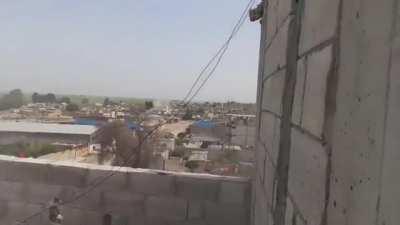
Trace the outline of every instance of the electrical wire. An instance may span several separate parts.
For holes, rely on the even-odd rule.
[[[186,107],[189,103],[190,103],[204,85],[208,80],[210,76],[214,73],[227,49],[228,48],[231,41],[240,29],[243,24],[250,9],[254,4],[256,0],[250,0],[246,6],[239,19],[234,26],[228,38],[212,58],[208,61],[207,65],[203,68],[195,80],[190,89],[182,101]],[[207,70],[213,63],[217,59],[216,67],[215,65],[212,70],[207,77],[202,83],[193,96],[187,102],[187,100],[192,93],[194,89],[201,79],[204,74]]]
[[[239,21],[235,25],[230,35],[226,41],[222,46],[202,70],[187,94],[183,100],[185,102],[185,107],[196,97],[205,84],[215,72],[227,50],[232,39],[238,32],[243,25],[245,21],[247,14],[249,10],[252,6],[256,0],[250,0],[245,9],[241,15]],[[116,170],[111,171],[109,174],[102,177],[99,177],[90,182],[87,189],[73,198],[67,201],[62,202],[59,206],[64,206],[70,204],[79,200],[85,197],[102,184],[110,178],[115,175],[123,168],[129,164],[135,155],[135,153],[133,153],[124,164]],[[42,215],[45,211],[49,210],[49,207],[46,207],[38,212],[24,218],[20,220],[16,220],[17,224],[21,225],[26,224],[30,220],[38,216]],[[145,135],[136,148],[140,150],[143,144],[150,136],[164,125],[170,121],[168,119],[166,122],[158,124],[157,126]],[[187,99],[192,93],[195,87],[198,83],[203,75],[216,59],[217,59],[216,63],[212,68],[205,79],[190,98],[187,102]]]
[[[121,169],[126,167],[131,161],[134,157],[136,153],[132,153],[129,158],[125,161],[124,165],[120,166],[117,170],[113,170],[108,174],[102,177],[98,177],[88,184],[89,187],[84,191],[73,198],[67,201],[62,202],[60,205],[61,206],[67,205],[72,203],[87,196],[91,192],[101,185],[110,178],[118,173]],[[167,120],[167,121],[159,124],[153,129],[147,133],[146,134],[135,149],[140,149],[147,139],[148,138],[164,125],[168,123],[171,120]],[[18,225],[24,225],[30,220],[38,216],[42,215],[45,211],[49,210],[50,207],[46,207],[41,210],[21,220],[16,221]]]

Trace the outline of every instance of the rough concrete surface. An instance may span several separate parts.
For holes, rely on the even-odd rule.
[[[400,223],[399,211],[400,207],[400,179],[397,173],[399,169],[400,128],[398,116],[400,109],[400,84],[399,80],[400,48],[400,17],[399,0],[301,0],[295,1],[271,0],[266,7],[261,29],[267,33],[265,41],[261,43],[261,48],[266,50],[265,55],[260,55],[260,73],[264,78],[257,93],[264,96],[258,98],[260,127],[257,148],[257,165],[253,212],[255,225],[297,225],[301,224],[322,225],[395,225]],[[290,161],[278,160],[276,166],[269,163],[267,150],[273,149],[275,126],[273,120],[280,120],[281,143],[276,150],[277,155],[282,154]],[[289,4],[293,10],[290,19],[284,20]],[[286,78],[281,82],[267,81],[278,77],[282,73]],[[300,38],[296,38],[295,25],[299,25]],[[267,216],[272,212],[279,211],[279,217]],[[285,178],[287,170],[290,176],[286,183]],[[291,123],[291,132],[286,126]],[[276,193],[280,193],[278,204]],[[283,180],[278,187],[274,184]],[[289,145],[290,153],[286,154]]]
[[[250,206],[250,183],[248,179],[242,178],[216,176],[204,174],[175,173],[141,169],[120,168],[85,164],[63,163],[53,163],[43,160],[19,159],[11,157],[0,156],[0,165],[0,224],[10,224],[45,209],[38,216],[28,221],[30,225],[39,225],[48,224],[47,206],[54,197],[58,197],[64,202],[70,203],[60,207],[65,219],[64,224],[101,224],[102,219],[105,214],[111,214],[114,219],[135,225],[196,224],[218,225],[223,224],[249,224]],[[91,189],[92,185],[111,173],[116,173],[106,182],[95,189]],[[69,201],[86,192],[83,197],[71,202]]]

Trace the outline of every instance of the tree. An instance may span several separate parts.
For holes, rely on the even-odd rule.
[[[110,105],[110,99],[109,98],[105,98],[103,104],[103,106],[107,106]]]
[[[35,92],[32,96],[32,102],[35,103],[55,103],[57,100],[55,94],[51,93],[50,93],[43,95],[39,94]]]
[[[35,103],[39,102],[39,95],[36,91],[34,94],[33,92],[32,98],[32,102]]]
[[[74,103],[71,103],[66,106],[66,110],[70,112],[74,112],[79,110],[79,106],[78,105]]]
[[[45,95],[45,102],[48,103],[54,103],[56,102],[56,98],[55,94],[51,93],[47,93],[49,94]]]
[[[102,147],[100,151],[99,157],[99,161],[102,161],[106,154],[110,153],[115,155],[114,161],[111,163],[116,166],[138,167],[141,159],[140,154],[142,148],[139,148],[139,137],[132,135],[132,133],[123,121],[114,121],[100,128],[98,132],[98,140]]]
[[[145,106],[147,110],[148,110],[154,107],[154,105],[153,101],[145,101]]]
[[[3,96],[0,100],[0,110],[5,110],[13,108],[18,108],[22,106],[24,102],[24,99],[22,91],[19,89],[14,89],[7,94]]]
[[[82,106],[83,105],[85,105],[89,104],[89,99],[87,98],[83,98],[81,101]]]
[[[19,89],[15,89],[11,91],[10,92],[8,96],[9,99],[13,105],[13,107],[18,107],[22,106],[24,101],[23,98],[24,98],[23,95],[22,91]]]
[[[187,168],[192,172],[199,167],[199,163],[196,161],[188,161],[185,163],[185,167]]]
[[[189,110],[187,110],[185,114],[182,118],[184,120],[192,120],[193,116],[193,113]]]
[[[65,97],[60,98],[59,102],[62,103],[70,104],[71,102],[70,98],[68,97],[63,96]]]

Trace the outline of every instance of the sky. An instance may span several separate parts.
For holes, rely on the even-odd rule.
[[[0,8],[0,91],[7,91],[18,87],[27,92],[92,95],[168,99],[182,99],[203,67],[227,38],[249,0],[69,0],[1,0]],[[213,76],[201,91],[195,100],[255,102],[256,96],[257,71],[260,27],[258,23],[252,23],[247,20],[241,30],[232,42],[225,57]]]

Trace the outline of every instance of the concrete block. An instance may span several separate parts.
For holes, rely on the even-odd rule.
[[[188,219],[191,220],[195,220],[199,219],[204,218],[204,209],[203,202],[201,201],[189,201],[188,212]]]
[[[276,118],[275,117],[273,114],[266,112],[262,112],[261,115],[261,123],[259,135],[260,136],[260,140],[263,144],[263,145],[268,151],[272,152],[272,148],[274,140],[274,131]]]
[[[60,185],[71,186],[79,187],[81,188],[86,186],[87,182],[87,178],[89,173],[89,169],[68,166],[58,165],[49,165],[47,168],[47,180],[48,184]]]
[[[260,140],[262,143],[265,149],[272,159],[274,163],[275,164],[276,164],[278,155],[279,148],[280,130],[280,119],[276,117],[270,113],[264,111],[261,115],[261,124],[260,131],[259,136],[260,134]]]
[[[78,224],[102,224],[103,220],[103,215],[99,213],[91,211],[81,210],[82,213],[81,218]]]
[[[299,59],[297,63],[297,73],[296,84],[295,89],[293,106],[292,119],[292,123],[296,124],[297,125],[301,125],[303,110],[304,94],[305,90],[306,78],[306,69],[307,71],[306,64],[306,58],[304,57],[300,59]]]
[[[103,214],[98,212],[88,210],[88,209],[75,208],[71,207],[62,207],[61,210],[61,214],[62,214],[64,218],[63,225],[67,225],[88,224],[97,224],[101,225],[102,224]],[[48,218],[45,219],[47,223],[42,223],[46,225],[51,225],[51,224],[48,220]]]
[[[295,222],[296,220],[296,225],[306,225],[307,223],[298,215],[296,215]]]
[[[292,196],[294,201],[306,218],[308,224],[320,224],[325,203],[327,156],[326,150],[324,148],[321,144],[308,136],[302,133],[295,128],[293,128],[291,137],[292,141],[292,145],[290,159],[288,189]]]
[[[169,222],[157,217],[158,218],[146,218],[145,223],[145,225],[169,225]]]
[[[218,201],[218,195],[220,188],[220,182],[215,180],[207,179],[201,179],[194,177],[180,176],[176,176],[176,196],[190,200],[203,200]]]
[[[205,222],[207,221],[201,220],[190,220],[182,222],[175,224],[178,225],[209,225]]]
[[[269,155],[267,155],[266,158],[265,166],[265,170],[264,174],[265,174],[264,180],[262,184],[264,190],[265,200],[266,201],[270,204],[268,205],[273,205],[275,193],[276,180],[275,177],[276,169],[272,163],[271,159]]]
[[[322,135],[323,127],[325,119],[325,102],[327,87],[327,80],[330,69],[332,62],[332,48],[333,47],[329,46],[318,52],[314,53],[307,58],[307,78],[305,87],[304,100],[302,119],[302,126],[307,130],[319,137],[323,136]]]
[[[84,211],[78,208],[65,207],[61,207],[61,212],[64,218],[63,224],[68,225],[73,225],[82,223],[82,222],[84,219]]]
[[[113,172],[112,170],[108,170],[90,169],[88,173],[87,181],[87,185],[89,185],[97,183],[103,180],[107,177],[107,179],[98,187],[103,191],[116,190],[120,190],[127,189],[128,187],[128,181],[130,177],[128,172]],[[110,175],[113,174],[115,175]]]
[[[274,136],[272,150],[272,156],[274,160],[274,162],[277,162],[278,158],[279,150],[280,146],[281,124],[281,119],[277,118],[276,118],[274,126]]]
[[[394,81],[386,79],[390,60],[390,52],[392,36],[391,27],[393,16],[391,12],[395,12],[393,1],[378,1],[366,0],[356,4],[352,1],[343,1],[343,13],[341,27],[340,47],[341,51],[339,56],[340,62],[335,117],[335,126],[332,142],[332,170],[334,182],[331,182],[330,196],[336,203],[336,208],[330,203],[328,224],[359,224],[368,225],[381,223],[377,218],[376,206],[383,203],[382,188],[381,184],[385,182],[382,178],[383,170],[382,163],[387,166],[389,162],[384,162],[383,156],[393,157],[392,153],[388,153],[387,149],[383,150],[383,145],[385,128],[383,122],[387,113],[388,122],[387,126],[391,126],[399,120],[389,120],[389,111],[384,110],[387,105],[387,85]],[[396,197],[386,189],[387,197],[396,201]],[[394,208],[386,218],[392,215]],[[392,66],[398,62],[392,62]],[[393,77],[398,77],[398,73]],[[380,212],[384,212],[381,207]]]
[[[299,54],[302,54],[311,48],[321,43],[322,42],[331,38],[335,35],[335,33],[337,26],[338,16],[339,0],[304,0],[304,10],[302,19],[302,23],[300,39]]]
[[[399,159],[400,161],[400,151],[399,153],[400,140],[399,136],[400,132],[400,125],[398,118],[400,114],[400,80],[399,76],[400,70],[400,38],[397,37],[393,44],[392,67],[390,73],[390,82],[391,88],[389,89],[388,104],[388,111],[386,128],[385,145],[383,162],[383,170],[381,179],[382,181],[381,194],[381,203],[379,224],[388,224],[386,225],[397,224],[400,220],[400,214],[398,213],[400,206],[400,178],[398,172],[400,169]]]
[[[0,201],[12,201],[17,202],[22,201],[24,200],[23,195],[23,184],[18,182],[14,182],[0,181]]]
[[[278,29],[276,35],[275,35],[271,37],[270,38],[271,43],[266,46],[265,61],[264,73],[264,77],[267,77],[281,68],[283,68],[286,64],[287,39],[288,37],[288,30],[291,19],[288,19],[283,25],[277,28]]]
[[[0,180],[8,180],[10,176],[10,178],[12,178],[16,176],[11,173],[12,169],[13,170],[12,166],[13,160],[12,162],[12,158],[8,157],[1,156],[0,161]]]
[[[67,196],[63,195],[63,190],[67,188],[66,187],[55,185],[40,184],[30,183],[17,183],[22,186],[19,188],[20,192],[19,192],[23,202],[27,202],[35,204],[46,204],[48,203],[56,197],[57,197],[63,200],[71,199],[74,196]]]
[[[161,197],[155,197],[151,196],[146,199],[145,208],[146,218],[150,220],[151,218],[157,219],[157,218],[161,220],[166,221],[176,222],[185,220],[186,218],[188,202],[186,200],[178,198],[174,198],[168,197],[169,198]]]
[[[290,17],[292,9],[292,0],[279,0],[278,3],[278,25],[280,25],[284,23],[286,19],[287,20]]]
[[[249,183],[237,182],[232,182],[222,181],[220,185],[219,198],[219,202],[225,204],[223,203],[228,203],[239,204],[245,206],[249,206],[250,202],[250,191],[251,191]]]
[[[48,167],[43,164],[39,163],[29,163],[21,160],[21,161],[4,162],[4,164],[3,164],[6,168],[7,174],[5,174],[7,180],[11,181],[20,182],[42,183],[46,183],[47,181],[48,171],[49,173]]]
[[[268,0],[267,13],[267,20],[262,22],[264,23],[266,22],[265,26],[264,24],[264,29],[266,29],[266,36],[265,45],[268,46],[273,40],[274,36],[276,36],[278,25],[279,14],[278,7],[279,7],[278,2],[280,1],[276,0],[270,0],[269,2]]]
[[[129,217],[129,221],[128,225],[147,225],[146,223],[146,219],[144,215],[144,214],[140,215],[132,215]]]
[[[76,198],[76,196],[85,191],[85,189],[81,189],[73,187],[67,186],[61,186],[61,189],[59,193],[58,194],[59,199],[60,199],[65,202],[70,200]],[[93,192],[91,193],[90,193],[89,197],[86,198],[88,198],[92,197],[93,194],[94,196],[94,192]]]
[[[137,218],[139,217],[143,217],[144,213],[144,208],[145,196],[141,194],[133,194],[129,192],[113,191],[107,192],[101,192],[101,201],[99,207],[103,211],[107,211],[116,213],[119,215],[123,215],[128,216],[133,215]]]
[[[244,207],[239,205],[225,204],[215,204],[217,203],[207,201],[205,204],[205,220],[207,224],[214,225],[226,224],[233,225],[249,225],[250,213],[249,209],[244,208]]]
[[[272,201],[266,196],[263,184],[260,180],[257,180],[254,185],[256,186],[255,191],[255,197],[254,218],[255,216],[254,221],[255,225],[264,225],[269,224],[267,225],[272,225],[272,223],[268,223],[272,221],[272,214],[271,216],[272,209],[269,207],[272,205]]]
[[[255,175],[257,179],[265,180],[264,179],[264,171],[266,156],[266,151],[263,143],[258,139],[257,138],[256,145],[256,149],[255,153],[256,157],[255,164],[256,162],[256,168]]]
[[[3,201],[1,202],[0,203],[0,218],[1,224],[15,224],[17,220],[21,220],[35,213],[41,212],[43,210],[43,206],[39,205],[31,204],[16,202],[11,202]],[[38,216],[33,218],[29,221],[29,225],[31,224],[34,225],[41,225],[46,224],[47,220],[46,215],[44,212],[43,214],[39,215]]]
[[[71,206],[78,208],[84,208],[86,209],[95,211],[102,210],[104,206],[103,203],[103,198],[102,193],[100,190],[94,189],[80,198],[70,203]],[[74,199],[78,196],[82,196],[82,193],[86,193],[87,189],[83,189],[71,188],[67,187],[62,190],[62,192],[61,196],[66,196],[61,199],[64,201],[69,201]]]
[[[154,173],[148,173],[134,172],[129,174],[130,178],[129,179],[129,190],[132,192],[146,194],[150,195],[165,196],[172,196],[175,192],[175,176],[166,174],[166,175]]]
[[[265,109],[279,115],[281,115],[282,111],[282,99],[284,91],[285,79],[285,70],[282,70],[275,74],[268,79],[264,81],[263,91],[262,102],[262,109]]]
[[[294,208],[293,204],[290,199],[291,198],[287,198],[286,204],[286,208],[285,223],[287,225],[297,225],[293,223],[294,214],[295,212],[294,213]]]

